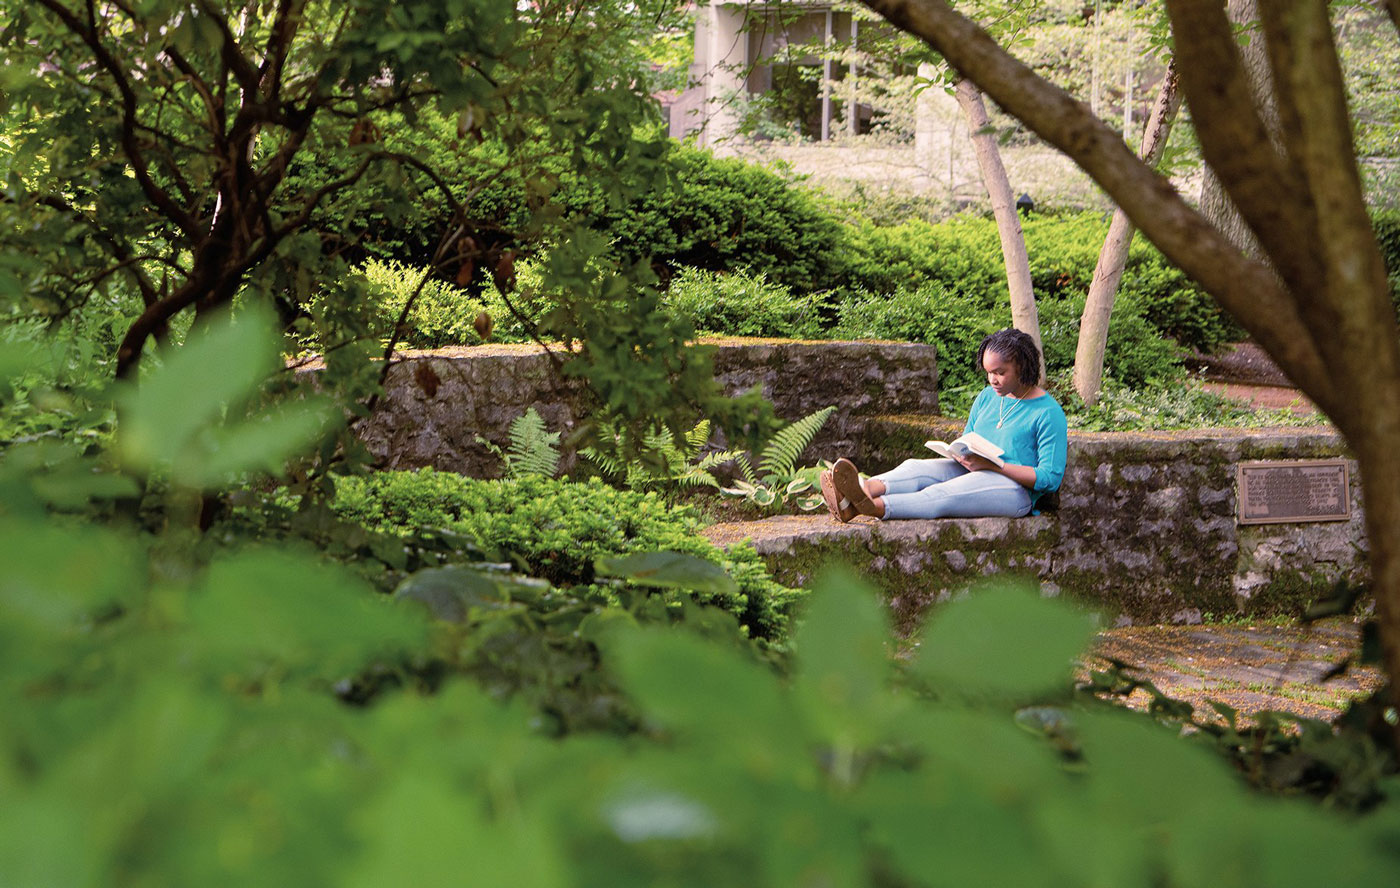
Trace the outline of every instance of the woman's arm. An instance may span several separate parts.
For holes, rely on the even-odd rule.
[[[957,461],[970,471],[995,471],[1031,490],[1052,490],[1058,487],[1065,471],[1067,440],[1067,431],[1062,412],[1058,408],[1052,412],[1042,414],[1029,425],[1022,428],[1016,433],[1032,436],[1035,441],[1034,450],[1036,465],[1031,466],[1008,463],[1001,467],[980,456],[969,455]]]
[[[970,471],[979,471],[983,470],[997,472],[1029,489],[1033,489],[1036,483],[1037,471],[1035,467],[1007,463],[1000,467],[989,460],[975,454],[957,457],[959,463]]]

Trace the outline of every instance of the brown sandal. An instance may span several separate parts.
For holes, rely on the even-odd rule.
[[[855,508],[837,492],[830,471],[824,471],[819,474],[820,487],[824,501],[833,520],[843,523],[847,523],[859,514]]]
[[[833,485],[838,493],[847,500],[856,513],[875,517],[879,517],[879,511],[861,483],[858,470],[848,459],[840,458],[834,464],[831,474]]]

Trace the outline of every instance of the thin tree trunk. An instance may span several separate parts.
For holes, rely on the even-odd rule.
[[[1348,443],[1355,450],[1360,470],[1363,506],[1369,548],[1368,559],[1380,633],[1383,666],[1391,685],[1391,699],[1400,706],[1400,641],[1397,637],[1397,629],[1400,625],[1400,534],[1395,533],[1400,518],[1400,460],[1395,459],[1395,445],[1398,437],[1393,430],[1377,428],[1362,443],[1358,434],[1347,434]],[[1391,734],[1400,749],[1400,726],[1391,725]]]
[[[990,199],[1002,249],[1009,291],[1013,326],[1031,336],[1040,350],[1041,338],[1024,237],[1016,211],[1009,181],[995,137],[988,132],[989,120],[981,92],[970,80],[961,79],[956,83],[955,96],[967,120],[970,136],[986,190]],[[1042,359],[1039,374],[1042,384],[1046,376],[1042,350]]]
[[[1080,397],[1088,405],[1095,404],[1100,394],[1108,329],[1117,292],[1136,228],[1123,210],[1119,207],[1114,213],[1106,239],[1099,256],[1081,320],[1073,373],[1073,384]],[[1160,163],[1181,101],[1174,60],[1168,66],[1159,88],[1158,95],[1145,130],[1141,154],[1146,164],[1153,169]]]

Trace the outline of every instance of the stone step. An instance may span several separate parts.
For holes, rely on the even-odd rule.
[[[757,521],[711,525],[704,533],[721,547],[750,541],[778,581],[793,587],[805,586],[826,566],[840,561],[879,583],[886,592],[897,631],[906,636],[913,631],[930,605],[946,599],[981,576],[1010,571],[1036,575],[1046,573],[1056,519],[1046,515],[1018,519],[998,518],[882,521],[862,516],[845,525],[835,521],[824,510],[819,514],[777,516]],[[1055,585],[1043,587],[1053,594]]]
[[[1238,513],[1236,468],[1242,461],[1346,457],[1341,440],[1331,429],[1232,430],[1159,433],[1071,434],[1069,463],[1056,510],[1020,519],[1005,518],[835,522],[824,512],[713,526],[708,535],[722,546],[750,538],[778,580],[792,586],[804,585],[827,562],[841,560],[870,576],[886,591],[899,631],[909,633],[929,607],[990,574],[1009,572],[1036,577],[1048,594],[1066,594],[1110,615],[1113,624],[1198,623],[1206,616],[1266,616],[1296,614],[1339,582],[1361,585],[1368,583],[1367,546],[1356,466],[1348,461],[1350,517],[1343,521],[1241,524]],[[880,418],[896,428],[899,420]]]

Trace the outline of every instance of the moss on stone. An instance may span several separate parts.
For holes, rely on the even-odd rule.
[[[1332,597],[1337,585],[1337,580],[1321,571],[1283,570],[1275,572],[1268,583],[1255,589],[1249,596],[1241,601],[1240,613],[1245,616],[1258,619],[1276,617],[1302,618],[1314,604]]]

